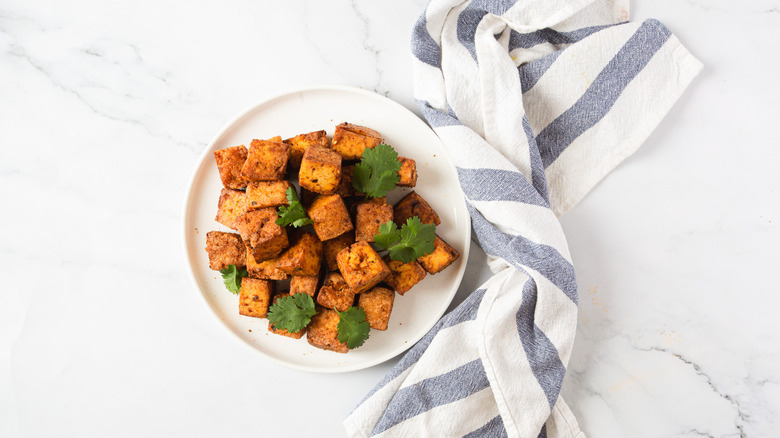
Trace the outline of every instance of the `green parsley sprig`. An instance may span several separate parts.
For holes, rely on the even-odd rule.
[[[291,186],[286,190],[286,195],[289,205],[287,206],[280,206],[277,211],[279,218],[274,222],[283,227],[288,225],[292,225],[297,228],[314,222],[310,219],[307,215],[299,199],[295,188]]]
[[[345,312],[338,312],[340,318],[337,327],[337,336],[339,341],[345,343],[349,349],[360,347],[369,336],[370,326],[366,319],[365,311],[361,308],[352,306]]]
[[[353,176],[353,186],[359,193],[365,193],[368,197],[379,198],[384,196],[397,185],[400,179],[398,172],[401,167],[401,163],[398,159],[398,155],[392,147],[386,144],[380,144],[373,148],[366,148],[363,153],[361,158],[361,162],[355,165]]]
[[[406,223],[399,230],[394,222],[389,221],[379,226],[379,233],[375,235],[374,242],[378,249],[383,250],[389,250],[389,255],[391,259],[407,263],[424,255],[430,254],[434,250],[435,230],[435,225],[431,224],[423,224],[418,216],[407,219]]]
[[[235,264],[230,264],[228,267],[219,271],[222,275],[224,283],[226,287],[230,292],[234,294],[238,294],[241,286],[242,278],[248,276],[248,271],[244,268],[238,269]]]
[[[298,293],[277,300],[269,309],[267,316],[270,323],[277,329],[283,329],[292,333],[296,333],[305,328],[316,313],[314,302],[311,296],[304,293]]]

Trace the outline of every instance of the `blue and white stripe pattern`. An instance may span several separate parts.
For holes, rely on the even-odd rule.
[[[628,0],[432,0],[414,28],[412,47],[415,58],[415,96],[423,114],[445,144],[458,173],[478,241],[489,257],[494,276],[436,325],[365,398],[344,423],[351,437],[461,436],[478,437],[582,437],[576,420],[559,396],[577,325],[577,289],[571,256],[557,217],[567,211],[616,165],[639,147],[700,70],[701,65],[662,24],[652,19],[639,24],[627,24]]]

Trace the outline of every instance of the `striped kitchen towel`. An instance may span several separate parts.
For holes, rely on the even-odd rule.
[[[575,205],[599,180],[640,146],[703,66],[655,19],[636,24],[628,23],[628,0],[432,0],[414,28],[413,40],[415,96],[425,118],[441,138],[457,170],[478,241],[488,255],[493,277],[444,318],[402,359],[343,423],[352,437],[501,437],[583,437],[573,414],[559,396],[575,334],[577,319],[577,288],[570,253],[557,217]]]

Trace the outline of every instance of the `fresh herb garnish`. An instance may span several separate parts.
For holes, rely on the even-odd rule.
[[[431,224],[423,224],[418,216],[413,217],[408,219],[399,231],[394,222],[389,221],[379,226],[379,232],[374,238],[374,242],[379,250],[389,250],[389,255],[391,259],[407,263],[424,255],[430,254],[434,250],[435,230],[435,225]]]
[[[363,193],[372,198],[377,198],[385,196],[387,192],[393,189],[398,183],[400,178],[398,172],[401,167],[401,163],[398,159],[398,155],[394,149],[390,146],[385,144],[380,144],[373,148],[366,148],[362,155],[361,162],[355,165],[353,176],[353,186],[358,192]]]
[[[283,329],[293,333],[297,333],[308,325],[311,319],[316,313],[314,302],[311,296],[304,293],[298,293],[293,295],[284,297],[277,300],[269,309],[267,316],[269,322],[273,325],[275,329]]]
[[[289,206],[280,206],[278,209],[279,218],[274,222],[283,227],[288,225],[292,225],[297,228],[309,224],[313,223],[311,219],[307,217],[306,213],[298,197],[294,187],[289,187],[286,192],[286,196],[289,203]]]
[[[230,292],[234,294],[238,294],[240,290],[241,286],[242,278],[248,276],[248,271],[244,268],[238,269],[235,264],[230,264],[228,267],[219,271],[222,275],[224,283],[227,288]]]
[[[343,312],[338,312],[340,319],[337,328],[338,341],[345,343],[349,349],[360,347],[369,336],[370,327],[366,319],[366,315],[363,309],[354,306]]]

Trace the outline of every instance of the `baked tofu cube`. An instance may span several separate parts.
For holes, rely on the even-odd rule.
[[[215,220],[229,228],[233,229],[237,229],[237,218],[244,214],[248,208],[248,199],[245,191],[223,188],[219,197],[217,214]]]
[[[289,205],[286,195],[287,190],[291,185],[287,180],[282,181],[262,181],[249,183],[246,190],[246,197],[247,209],[256,209],[260,208],[284,205]]]
[[[241,315],[259,318],[266,318],[273,292],[274,284],[272,281],[246,277],[241,280],[241,284],[239,300],[239,314]]]
[[[416,162],[412,159],[403,157],[398,157],[398,159],[402,164],[400,170],[398,171],[399,177],[399,181],[397,186],[408,187],[412,187],[416,186],[417,178]]]
[[[299,293],[303,293],[308,295],[314,297],[317,291],[317,287],[319,278],[318,276],[292,276],[290,280],[290,294],[293,295]]]
[[[276,329],[270,322],[268,325],[268,331],[275,334],[292,338],[299,339],[305,335],[307,330],[305,327],[297,332],[291,332],[287,330],[283,329]],[[280,299],[292,295],[289,293],[277,293],[273,298],[273,305]]]
[[[265,140],[258,140],[256,139],[251,142],[246,161],[241,170],[241,175],[247,180],[251,182],[256,181],[264,181],[283,180],[290,154],[290,146],[281,142]]]
[[[346,160],[356,160],[360,159],[365,149],[374,147],[381,143],[382,139],[379,133],[369,128],[357,125],[350,124],[345,122],[336,126],[331,146],[332,149],[336,151]]]
[[[384,259],[392,273],[383,280],[392,288],[402,296],[411,289],[416,284],[423,280],[427,276],[426,272],[418,262],[413,260],[407,263],[400,261],[390,259],[389,256],[385,256]]]
[[[341,274],[335,272],[327,275],[325,280],[317,296],[317,303],[324,307],[344,312],[350,308],[354,303],[355,293],[347,284]]]
[[[338,325],[340,318],[336,311],[329,309],[320,307],[317,313],[312,318],[307,328],[307,341],[314,347],[341,353],[347,353],[349,349],[346,344],[338,340],[337,331]]]
[[[329,144],[326,131],[321,130],[304,134],[300,134],[294,137],[284,140],[284,142],[290,145],[290,159],[289,166],[296,168],[300,167],[305,150],[310,146],[314,145],[328,148]]]
[[[366,319],[371,329],[381,330],[383,331],[387,329],[390,316],[394,302],[395,292],[384,287],[377,286],[359,295],[358,302],[358,307],[362,308],[366,315]]]
[[[347,207],[349,211],[350,215],[356,222],[357,210],[358,205],[366,203],[380,205],[387,204],[386,197],[374,198],[355,197],[351,197],[344,200]]]
[[[374,236],[379,233],[379,227],[383,224],[389,221],[393,221],[394,212],[392,206],[388,204],[362,203],[357,205],[355,234],[357,242],[362,240],[370,242],[374,242]]]
[[[323,255],[328,271],[334,271],[338,270],[338,266],[336,258],[338,253],[343,249],[347,248],[355,242],[355,236],[353,232],[347,232],[333,239],[323,241]]]
[[[237,227],[245,244],[252,248],[254,257],[256,261],[261,262],[275,257],[281,253],[281,251],[289,245],[288,238],[286,230],[275,222],[278,217],[275,207],[268,207],[261,209],[248,211],[237,219]]]
[[[406,223],[407,219],[418,216],[423,224],[433,224],[437,226],[441,223],[438,215],[432,207],[418,194],[414,190],[399,201],[394,208],[394,220],[399,228]]]
[[[338,187],[335,193],[343,197],[343,198],[357,196],[364,196],[364,194],[357,191],[353,186],[354,165],[346,165],[342,166],[341,173],[341,179]]]
[[[276,262],[276,268],[290,275],[301,276],[314,276],[319,274],[321,263],[323,248],[322,242],[317,237],[312,234],[307,232],[302,232],[291,246],[280,255]]]
[[[243,145],[221,149],[214,151],[214,156],[224,188],[235,189],[241,189],[247,186],[247,180],[242,176],[241,171],[247,158],[248,153],[247,148]]]
[[[450,265],[459,257],[459,253],[437,235],[434,242],[434,250],[429,254],[418,258],[417,260],[428,273],[432,274],[436,274]]]
[[[206,238],[206,249],[209,259],[209,265],[212,270],[221,270],[226,268],[232,264],[239,268],[245,267],[246,263],[246,250],[243,242],[239,234],[216,231],[208,231]]]
[[[309,217],[313,222],[313,226],[317,235],[322,241],[332,239],[352,230],[353,226],[349,213],[341,197],[335,194],[333,195],[321,195],[316,198],[307,209],[307,213]]]
[[[246,265],[249,277],[262,279],[275,280],[286,280],[289,276],[285,273],[275,268],[278,257],[261,262],[257,262],[254,258],[252,248],[247,248]]]
[[[341,177],[341,163],[342,159],[340,155],[327,147],[317,146],[310,146],[306,150],[302,158],[299,173],[299,183],[301,187],[316,193],[325,194],[331,194],[335,192],[339,185]]]
[[[348,285],[358,293],[362,292],[369,289],[377,284],[390,274],[390,270],[386,264],[368,242],[362,241],[358,241],[340,252],[337,256],[337,261],[340,271]]]

